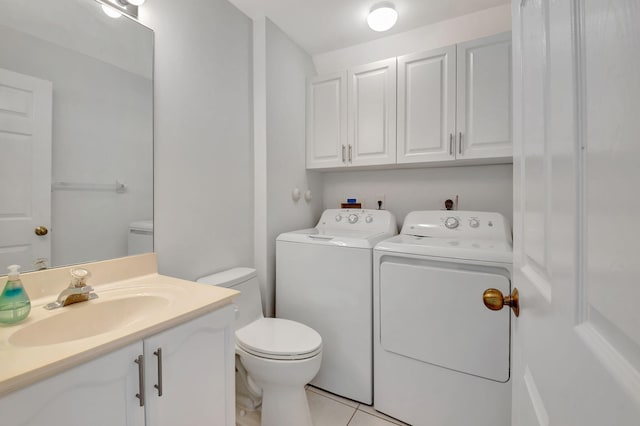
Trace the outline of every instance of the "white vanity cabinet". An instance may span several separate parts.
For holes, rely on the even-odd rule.
[[[345,72],[329,74],[310,79],[307,90],[306,155],[306,169],[318,169],[357,166],[395,164],[396,151],[396,58],[385,60],[353,68]]]
[[[234,344],[232,324],[235,316],[233,306],[229,305],[127,346],[0,398],[0,424],[10,426],[165,426],[235,425],[234,396]],[[142,368],[144,379],[140,384],[140,367]],[[162,397],[156,386],[162,384]],[[139,398],[144,393],[144,407]],[[161,349],[162,364],[157,355]],[[141,365],[135,362],[141,360]]]

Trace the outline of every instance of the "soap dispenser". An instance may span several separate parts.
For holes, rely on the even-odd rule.
[[[22,285],[19,275],[19,265],[12,265],[7,268],[9,269],[8,279],[0,298],[0,323],[11,324],[19,322],[25,319],[29,315],[31,308],[31,304],[28,296]]]

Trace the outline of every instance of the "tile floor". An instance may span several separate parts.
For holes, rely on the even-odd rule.
[[[406,424],[376,411],[374,408],[321,390],[312,386],[307,386],[307,396],[314,426],[390,426],[401,425],[406,426]],[[260,426],[260,412],[248,412],[243,415],[237,411],[236,414],[236,422],[238,426]]]

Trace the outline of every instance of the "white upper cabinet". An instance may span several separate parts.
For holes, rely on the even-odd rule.
[[[312,78],[309,82],[307,90],[306,154],[306,165],[307,169],[338,167],[347,164],[347,76],[346,71]]]
[[[457,133],[458,141],[456,157],[462,159],[499,158],[512,156],[512,76],[511,33],[503,33],[498,35],[458,44],[457,49]]]
[[[426,52],[398,57],[398,76],[397,80],[398,92],[397,123],[397,163],[408,163],[451,160],[455,159],[454,144],[456,106],[455,102],[456,80],[456,46],[451,46],[444,48]]]
[[[468,165],[512,162],[512,90],[511,33],[508,32],[430,51],[393,58],[353,68],[346,72],[321,76],[310,80],[307,99],[307,168],[332,168],[352,166],[377,166],[395,164],[419,164],[457,162]]]
[[[361,66],[348,70],[348,151],[347,160],[350,165],[357,166],[394,164],[396,159],[396,58],[385,60]]]

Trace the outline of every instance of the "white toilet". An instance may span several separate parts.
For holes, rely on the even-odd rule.
[[[321,364],[322,348],[322,337],[313,329],[300,323],[284,319],[265,318],[262,311],[259,283],[254,268],[235,268],[198,279],[200,283],[232,288],[242,293],[234,300],[239,309],[235,324],[236,334],[236,352],[241,362],[240,370],[246,369],[248,377],[244,387],[250,393],[249,398],[255,400],[261,388],[262,394],[262,426],[313,426],[304,387],[318,372]]]

